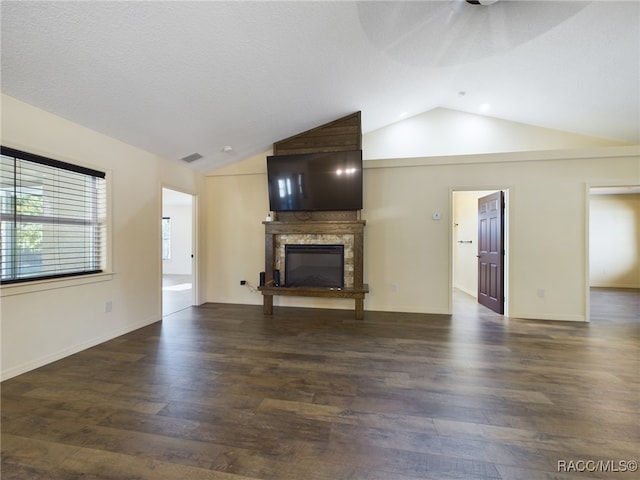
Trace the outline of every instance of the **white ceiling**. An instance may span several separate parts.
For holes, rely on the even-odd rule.
[[[176,160],[196,152],[205,157],[189,165],[202,172],[269,150],[271,143],[360,110],[365,133],[399,121],[404,116],[417,114],[441,107],[479,114],[481,104],[491,104],[488,116],[636,144],[640,143],[640,2],[501,1],[489,6],[473,6],[462,0],[407,2],[220,2],[216,1],[26,2],[1,1],[1,68],[3,93],[143,149]]]

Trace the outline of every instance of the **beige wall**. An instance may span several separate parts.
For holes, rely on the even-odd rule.
[[[111,224],[110,259],[111,274],[92,278],[102,280],[88,284],[75,280],[48,281],[37,285],[3,286],[0,291],[0,308],[2,335],[2,378],[5,379],[159,320],[161,315],[161,262],[160,249],[161,185],[172,186],[196,195],[202,187],[202,177],[176,163],[168,161],[3,95],[2,100],[2,144],[69,162],[85,165],[106,171],[110,188],[109,205]],[[104,313],[106,301],[112,301],[112,312]]]
[[[206,228],[209,262],[206,266],[207,301],[229,303],[256,304],[261,302],[261,295],[253,292],[251,286],[256,287],[259,281],[259,272],[264,270],[265,261],[264,236],[264,227],[261,223],[269,211],[267,195],[266,168],[266,156],[269,152],[221,169],[216,176],[206,177],[206,194],[205,201],[209,208],[210,214],[207,219]],[[247,280],[250,286],[240,286],[240,280]]]
[[[510,196],[509,227],[510,251],[508,314],[514,317],[581,321],[586,319],[587,301],[587,187],[592,184],[624,185],[637,177],[639,157],[637,147],[613,147],[576,150],[365,161],[365,196],[363,217],[367,222],[365,233],[365,279],[372,289],[364,304],[368,310],[450,313],[451,302],[452,189],[494,190],[508,187]],[[259,271],[264,269],[264,231],[261,223],[268,209],[264,154],[206,178],[207,203],[218,206],[207,219],[207,231],[213,240],[207,244],[215,257],[207,266],[210,281],[206,296],[208,301],[235,303],[261,303],[261,295],[238,285],[245,278],[256,283]],[[276,305],[327,306],[335,308],[353,308],[349,300],[325,300],[288,297],[276,299]],[[432,220],[432,213],[442,213],[442,220]]]
[[[369,133],[363,137],[363,148],[366,159],[407,158],[453,155],[465,155],[489,153],[569,149],[590,147],[623,146],[620,142],[570,133],[513,122],[490,117],[441,108],[437,108]]]
[[[478,234],[478,198],[492,192],[457,191],[453,195],[453,209],[452,220],[453,224],[452,237],[453,286],[472,296],[477,297],[477,284],[478,276],[477,272]]]
[[[590,213],[589,224],[590,240],[589,244],[590,252],[590,280],[592,286],[599,287],[640,288],[640,194],[622,194],[618,195],[590,195]]]

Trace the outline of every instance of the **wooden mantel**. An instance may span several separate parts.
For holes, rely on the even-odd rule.
[[[263,296],[263,313],[267,315],[273,315],[273,295],[339,298],[350,298],[355,300],[355,319],[363,319],[364,313],[364,299],[369,290],[368,286],[363,281],[363,245],[365,220],[356,219],[357,212],[349,212],[354,214],[352,219],[330,219],[345,217],[347,212],[335,212],[334,216],[329,212],[323,212],[328,219],[324,220],[311,219],[307,220],[297,220],[293,218],[262,223],[265,225],[265,286],[258,287]],[[305,235],[309,234],[326,235],[353,235],[353,285],[343,289],[311,287],[274,287],[274,277],[276,257],[276,236],[281,235],[293,235]]]

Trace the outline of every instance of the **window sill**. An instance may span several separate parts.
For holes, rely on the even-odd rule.
[[[3,297],[33,293],[41,291],[56,289],[73,287],[83,285],[111,281],[113,277],[114,273],[99,273],[82,276],[42,280],[38,280],[31,282],[2,285],[0,288],[0,297]]]

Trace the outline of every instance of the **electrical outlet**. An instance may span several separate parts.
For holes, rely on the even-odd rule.
[[[391,286],[391,293],[395,294],[396,292],[397,294],[398,287],[399,286],[395,283],[392,283]]]
[[[240,280],[240,285],[246,285],[246,280]]]
[[[104,305],[104,311],[105,313],[109,313],[112,312],[112,301],[106,301]]]

